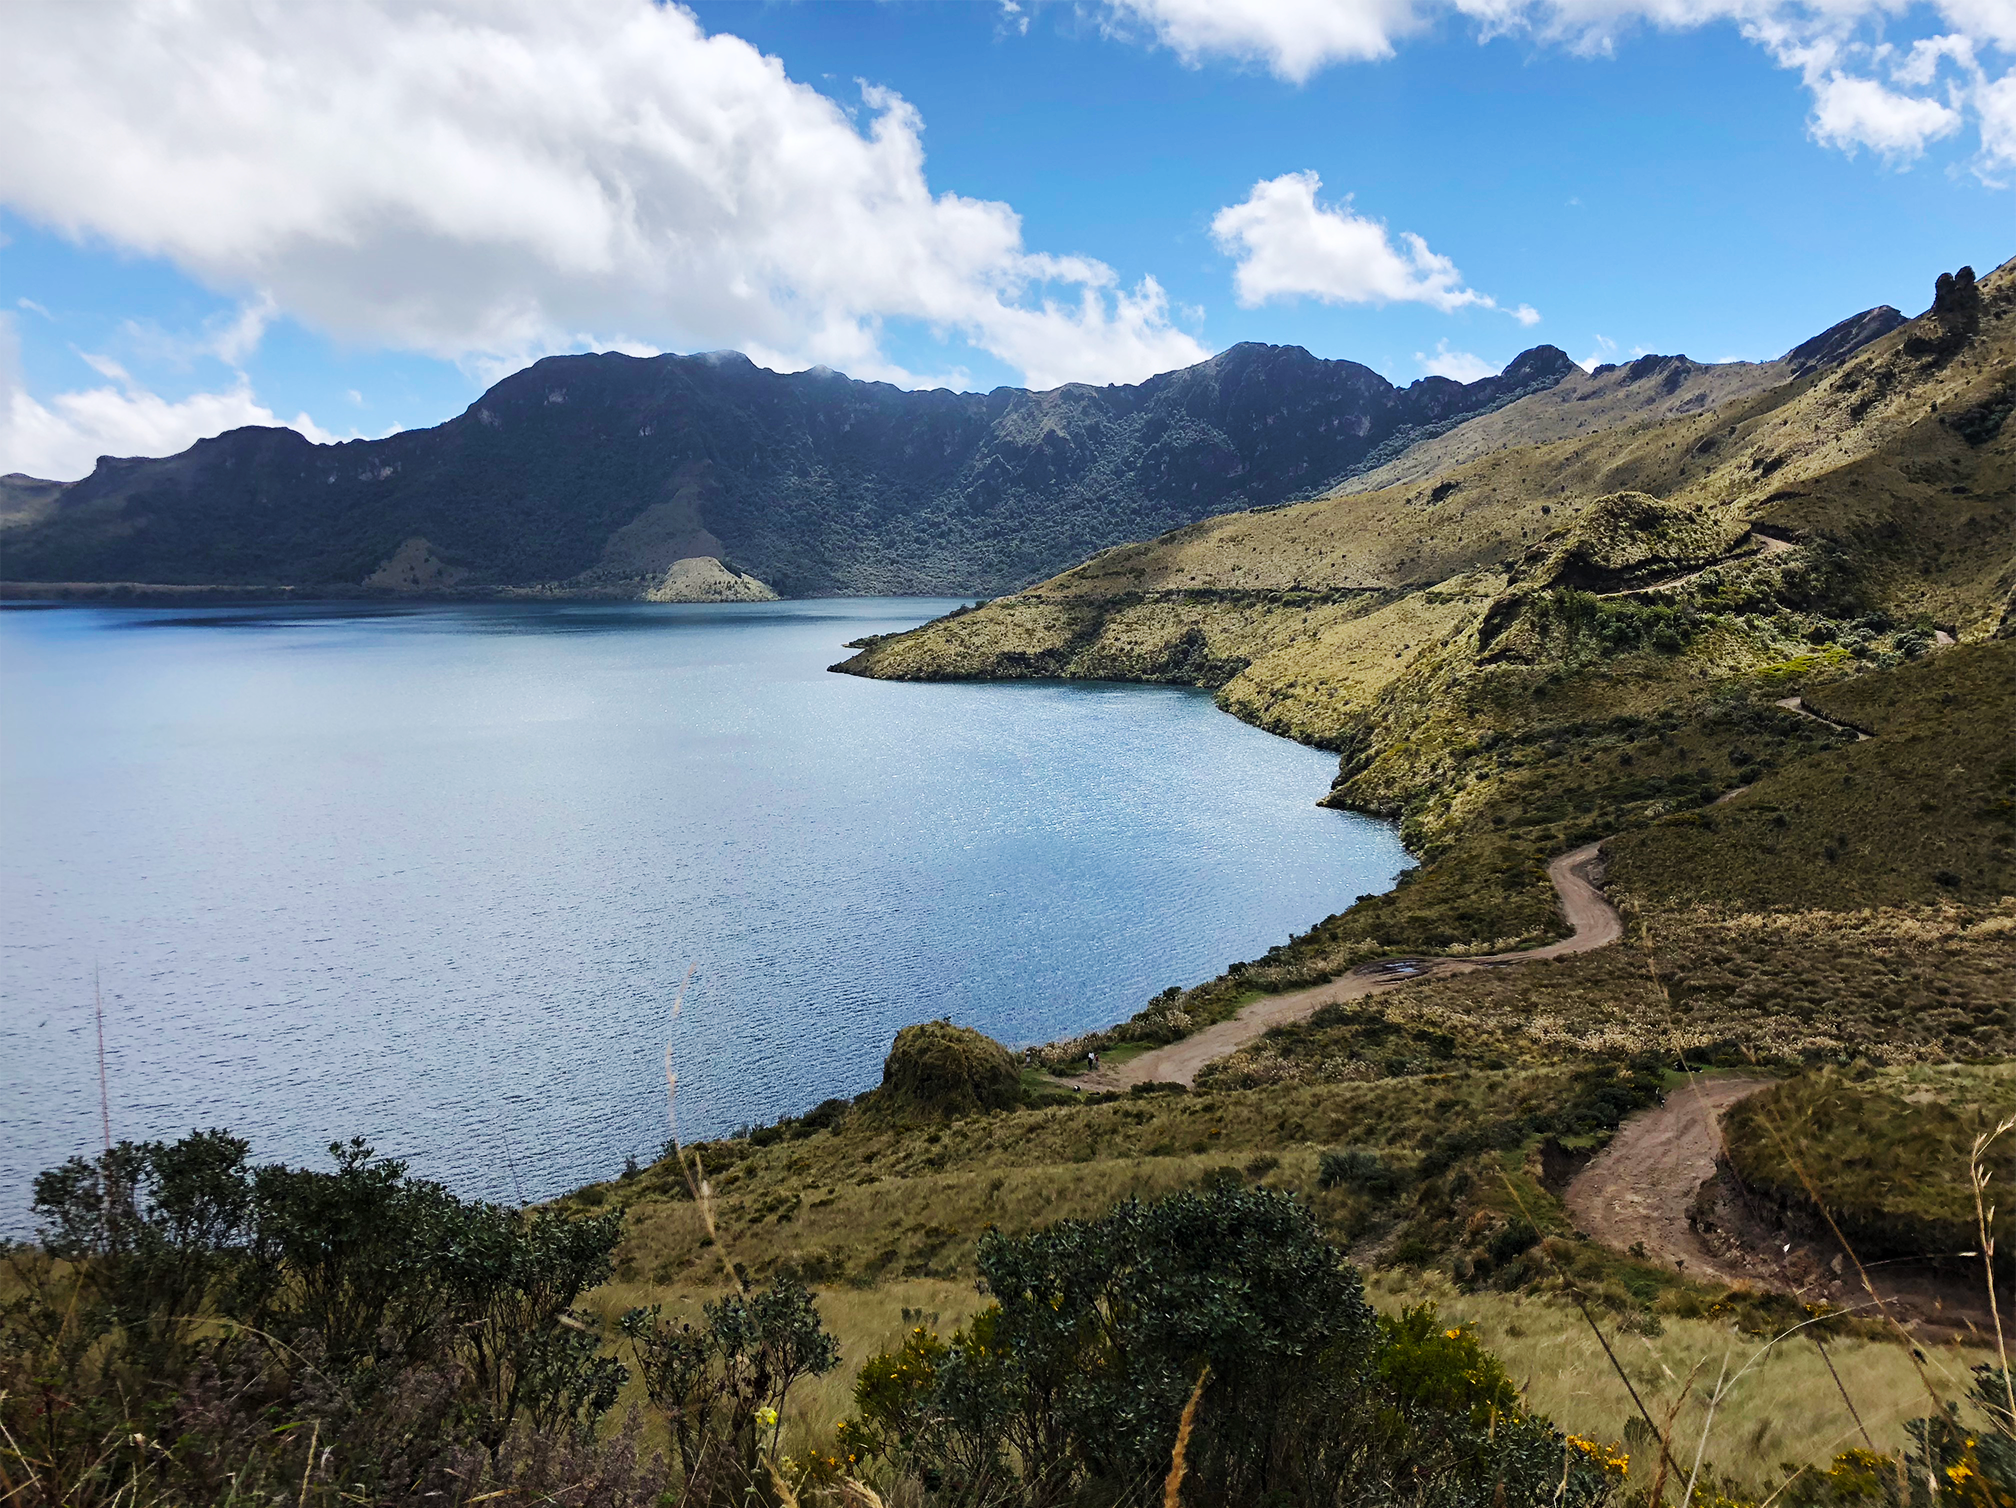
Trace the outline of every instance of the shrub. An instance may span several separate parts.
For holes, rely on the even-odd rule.
[[[556,1471],[607,1484],[610,1504],[650,1500],[658,1476],[636,1470],[634,1444],[596,1444],[595,1429],[627,1378],[575,1301],[609,1276],[621,1215],[580,1218],[461,1200],[358,1141],[332,1146],[333,1171],[250,1166],[245,1141],[213,1130],[172,1142],[121,1143],[94,1159],[75,1158],[35,1180],[41,1245],[10,1249],[15,1292],[0,1321],[0,1440],[34,1442],[33,1469],[55,1500],[84,1506],[123,1494],[165,1505],[284,1495],[323,1503],[360,1486],[382,1504],[546,1488]],[[12,1443],[0,1457],[0,1479],[28,1461]]]
[[[1358,1278],[1293,1198],[1226,1179],[1149,1204],[1128,1200],[1097,1221],[1068,1221],[1022,1236],[983,1237],[978,1264],[997,1302],[948,1342],[916,1329],[900,1351],[872,1359],[861,1371],[847,1440],[896,1462],[939,1502],[1158,1502],[1181,1420],[1186,1420],[1184,1498],[1192,1503],[1417,1504],[1592,1504],[1608,1490],[1602,1472],[1577,1459],[1548,1424],[1523,1413],[1502,1371],[1464,1330],[1441,1331],[1430,1307],[1381,1323],[1366,1304]]]
[[[1377,1153],[1363,1148],[1323,1152],[1319,1161],[1318,1185],[1325,1189],[1343,1187],[1371,1198],[1383,1200],[1398,1196],[1413,1180],[1412,1169],[1392,1163]]]
[[[1021,1074],[1013,1058],[1002,1045],[972,1029],[941,1020],[901,1028],[885,1063],[882,1083],[870,1103],[883,1114],[906,1119],[936,1119],[1014,1107],[1022,1098]]]
[[[766,1448],[774,1449],[779,1416],[793,1386],[805,1377],[823,1375],[839,1364],[839,1346],[825,1330],[809,1291],[792,1278],[780,1277],[761,1295],[734,1294],[703,1307],[704,1325],[666,1325],[657,1306],[628,1310],[619,1325],[630,1345],[648,1398],[665,1419],[681,1460],[689,1506],[743,1501],[750,1483],[762,1483],[761,1458]]]

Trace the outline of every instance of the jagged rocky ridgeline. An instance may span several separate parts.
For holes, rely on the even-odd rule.
[[[288,428],[236,429],[163,460],[102,458],[89,478],[69,484],[0,477],[0,540],[9,584],[136,583],[331,594],[507,594],[705,600],[858,593],[999,593],[1042,579],[1102,549],[1215,515],[1311,497],[1417,450],[1424,442],[1583,374],[1557,347],[1534,347],[1494,377],[1466,384],[1431,376],[1400,389],[1357,362],[1320,360],[1299,347],[1249,344],[1137,385],[912,392],[819,369],[779,375],[732,353],[640,359],[616,354],[548,358],[498,384],[453,421],[379,440],[316,446]],[[1791,354],[1805,361],[1835,360],[1897,317],[1879,309],[1853,318]],[[1780,381],[1779,363],[1738,365]]]

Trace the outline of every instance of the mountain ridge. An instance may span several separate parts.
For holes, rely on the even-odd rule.
[[[9,476],[0,492],[6,576],[13,582],[154,582],[211,586],[398,590],[413,574],[392,563],[431,562],[405,591],[537,590],[543,594],[640,596],[680,558],[713,558],[785,595],[999,591],[1048,575],[1097,549],[1216,513],[1321,492],[1397,434],[1431,434],[1558,381],[1576,368],[1556,347],[1534,347],[1497,376],[1466,384],[1431,376],[1399,389],[1359,363],[1318,359],[1299,347],[1241,343],[1200,364],[1132,385],[914,392],[825,372],[773,373],[736,354],[637,358],[616,354],[549,357],[495,384],[462,414],[431,429],[323,446],[280,428],[235,429],[168,458],[102,458],[90,477],[65,485]]]

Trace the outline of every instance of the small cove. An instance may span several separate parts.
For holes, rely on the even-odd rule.
[[[194,1126],[230,1125],[264,1157],[311,1160],[331,1138],[359,1135],[468,1195],[541,1198],[654,1154],[665,1133],[661,1061],[672,998],[695,970],[677,1040],[682,1130],[701,1136],[871,1087],[896,1027],[943,1014],[1020,1046],[1122,1018],[1164,985],[1192,983],[1389,884],[1408,858],[1385,824],[1316,807],[1335,760],[1237,723],[1195,690],[1077,683],[895,685],[828,674],[846,639],[913,626],[953,605],[920,598],[701,607],[609,604],[60,609],[0,613],[0,1181],[0,1225],[20,1229],[32,1173],[97,1143],[98,1102],[91,980],[102,977],[114,1136],[173,1136]]]

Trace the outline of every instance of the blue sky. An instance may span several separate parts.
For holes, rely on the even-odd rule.
[[[1814,0],[1090,0],[1077,4],[772,3],[654,7],[646,0],[338,1],[312,9],[52,0],[7,9],[0,45],[30,62],[0,111],[0,469],[81,476],[98,453],[163,454],[238,422],[288,422],[321,439],[439,423],[505,372],[550,351],[744,349],[779,368],[821,363],[910,385],[1134,380],[1247,339],[1298,344],[1409,381],[1431,370],[1478,376],[1543,341],[1582,361],[1677,350],[1703,360],[1769,358],[1842,316],[1883,301],[1919,312],[1937,272],[1969,261],[1983,271],[2016,251],[2016,0]]]

